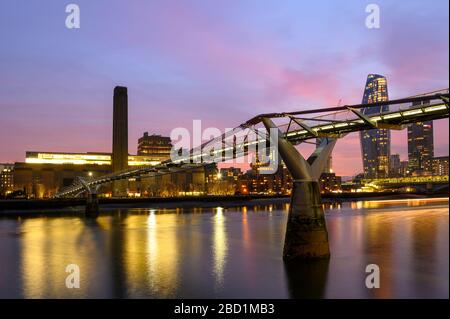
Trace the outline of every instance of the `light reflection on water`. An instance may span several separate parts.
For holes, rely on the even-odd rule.
[[[0,297],[43,298],[47,297],[142,298],[362,298],[404,298],[429,297],[448,298],[449,268],[449,249],[448,201],[382,201],[327,204],[327,221],[332,257],[329,261],[284,263],[281,258],[288,204],[229,208],[163,209],[104,209],[113,214],[103,215],[94,221],[77,218],[54,218],[6,219],[0,220]],[[381,271],[381,289],[368,290],[365,286],[365,266],[371,263],[379,264]],[[81,289],[67,289],[65,285],[65,266],[72,263],[78,264],[81,271]]]
[[[214,261],[213,272],[214,273],[216,289],[220,289],[222,287],[224,278],[224,271],[226,264],[227,244],[227,238],[225,228],[223,208],[218,206],[215,213],[213,223],[213,239],[214,237],[212,248],[214,257]]]

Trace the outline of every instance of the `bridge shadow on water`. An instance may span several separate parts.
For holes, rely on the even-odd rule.
[[[127,215],[125,211],[118,210],[118,214],[113,215],[109,221],[108,225],[108,229],[106,229],[104,224],[100,223],[97,218],[81,218],[82,223],[88,228],[92,236],[92,243],[96,246],[99,251],[108,251],[105,262],[109,269],[110,277],[110,290],[107,296],[109,298],[126,298],[126,271],[124,267],[123,257],[124,243],[124,232],[121,226],[124,220],[123,214]],[[107,238],[98,230],[108,230]]]
[[[330,260],[328,259],[320,259],[312,261],[300,260],[286,261],[284,265],[288,286],[290,298],[297,299],[317,299],[324,298],[327,281],[329,264]]]

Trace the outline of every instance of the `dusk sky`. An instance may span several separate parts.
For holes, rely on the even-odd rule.
[[[203,127],[231,128],[260,113],[320,108],[344,104],[360,104],[367,74],[376,73],[387,76],[390,100],[449,87],[449,0],[415,1],[264,1],[260,0],[226,1],[172,1],[76,0],[72,1],[0,0],[0,162],[24,161],[26,151],[110,152],[112,147],[112,97],[114,85],[128,86],[129,102],[129,153],[136,154],[137,138],[145,132],[167,135],[176,127],[192,128],[192,120],[201,119]],[[334,151],[334,170],[340,175],[352,175],[362,171],[359,135],[354,133],[339,141]],[[448,120],[435,121],[435,156],[448,155]],[[81,29],[67,29],[65,6],[71,2],[78,4],[81,10]],[[377,3],[381,10],[381,29],[367,29],[365,6],[370,3]],[[403,161],[407,159],[406,130],[392,133],[392,153],[400,153]]]

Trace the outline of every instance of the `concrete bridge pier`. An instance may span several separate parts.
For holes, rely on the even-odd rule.
[[[89,218],[94,218],[98,217],[99,213],[99,203],[98,198],[96,193],[89,193],[88,192],[87,197],[85,212],[85,216]]]
[[[293,187],[286,231],[283,255],[284,260],[301,259],[308,259],[329,258],[330,254],[327,231],[323,208],[321,202],[320,189],[318,180],[325,167],[328,159],[336,142],[335,138],[322,138],[320,144],[306,161],[294,146],[285,139],[283,134],[269,118],[263,118],[262,121],[267,130],[274,129],[278,129],[278,136],[275,141],[271,140],[272,145],[277,145],[279,154],[292,176],[293,180]]]
[[[314,181],[294,181],[286,230],[284,249],[283,255],[284,259],[311,258],[329,258],[330,254],[328,240],[328,236],[324,214],[321,202],[320,189],[318,182]]]
[[[82,177],[78,177],[79,182],[81,183],[85,190],[87,194],[86,200],[85,215],[86,217],[90,218],[94,218],[98,217],[99,213],[99,202],[97,194],[98,188],[100,186],[90,186]]]

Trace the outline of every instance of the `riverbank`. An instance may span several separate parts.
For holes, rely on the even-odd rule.
[[[220,207],[227,208],[243,206],[268,205],[272,204],[276,205],[289,203],[291,197],[287,196],[280,196],[255,195],[251,196],[212,196],[190,197],[164,198],[100,198],[99,201],[101,213],[109,209],[120,208],[174,209],[177,208],[209,208]],[[0,217],[68,216],[79,215],[84,213],[85,199],[55,199],[33,200],[0,200]],[[352,193],[330,194],[325,195],[321,198],[323,203],[338,203],[354,201],[405,199],[416,199],[425,198],[442,197],[441,194],[432,195],[418,194],[398,194],[390,192],[388,193]]]

